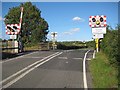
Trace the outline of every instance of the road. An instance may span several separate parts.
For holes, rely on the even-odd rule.
[[[91,50],[87,53],[86,58],[85,57],[85,53],[89,50],[58,50],[56,51],[37,51],[33,53],[25,55],[15,58],[8,60],[2,62],[3,72],[2,70],[3,81],[1,83],[3,84],[3,88],[84,88],[85,83],[84,81],[83,62],[84,58],[86,61],[85,63],[86,73],[86,79],[87,83],[86,83],[88,88],[92,88],[92,79],[89,70],[88,64],[93,54],[93,50]]]

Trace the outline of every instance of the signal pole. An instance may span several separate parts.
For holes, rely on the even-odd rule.
[[[57,47],[56,42],[55,44],[56,39],[55,39],[57,35],[57,32],[53,32],[51,33],[52,39],[52,43],[53,49],[54,51]]]

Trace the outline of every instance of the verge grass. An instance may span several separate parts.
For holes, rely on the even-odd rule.
[[[89,67],[90,65],[90,71],[92,75],[93,83],[94,87],[92,88],[117,88],[118,85],[117,76],[118,71],[117,68],[116,68],[109,64],[109,61],[105,54],[101,52],[97,52],[99,53],[96,53],[96,55],[95,59],[91,60]]]

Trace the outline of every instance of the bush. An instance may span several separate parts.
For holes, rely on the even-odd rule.
[[[118,59],[118,30],[111,30],[107,29],[107,32],[101,43],[101,45],[100,45],[103,52],[108,56],[110,64],[118,64],[117,57]]]

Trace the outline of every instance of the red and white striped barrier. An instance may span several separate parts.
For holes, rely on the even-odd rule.
[[[98,16],[90,16],[89,19],[89,26],[92,27],[106,27],[107,25],[106,20],[106,16],[102,15],[101,16],[97,15]]]

